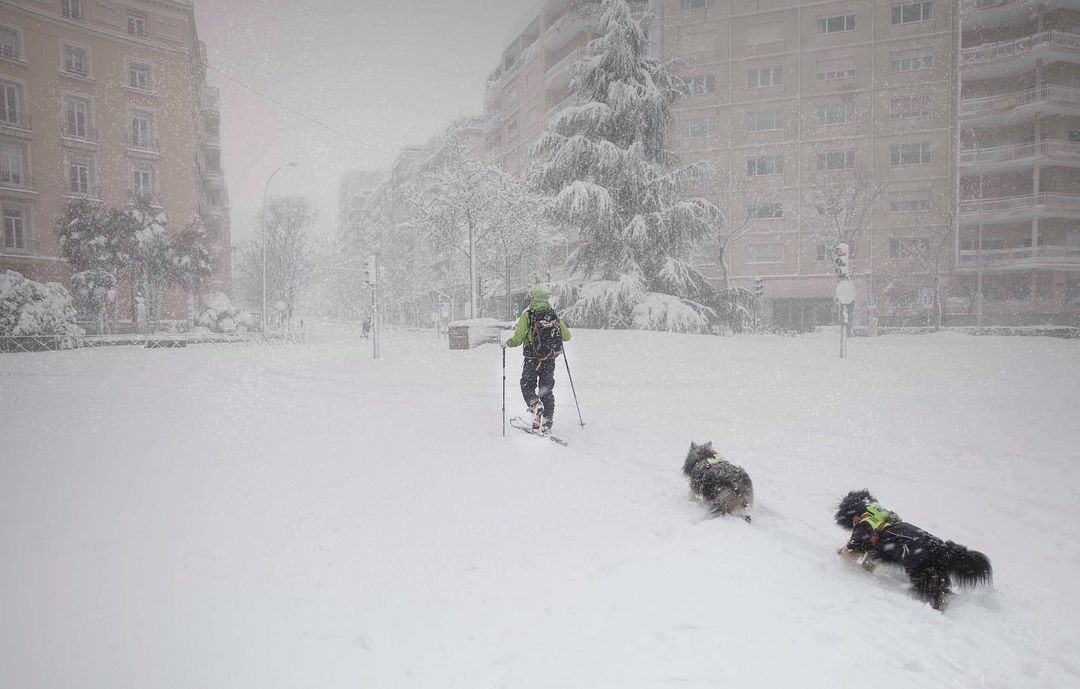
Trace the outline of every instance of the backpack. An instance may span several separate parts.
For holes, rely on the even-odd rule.
[[[538,309],[529,309],[529,331],[531,335],[533,353],[538,360],[543,361],[559,355],[562,349],[562,340],[558,316],[554,310],[549,307],[543,307]]]

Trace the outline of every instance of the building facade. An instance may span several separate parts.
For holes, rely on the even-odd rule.
[[[0,214],[3,224],[0,240],[0,269],[13,269],[34,280],[66,282],[72,271],[61,257],[54,225],[70,200],[82,199],[119,209],[141,196],[168,214],[170,232],[177,232],[198,219],[213,231],[217,271],[208,289],[227,289],[230,277],[228,196],[221,166],[219,91],[206,85],[206,50],[197,33],[191,0],[6,0],[0,4]],[[162,318],[179,320],[185,317],[185,298],[173,288],[165,297]],[[131,291],[120,288],[118,313],[123,320]]]
[[[962,7],[961,99],[959,117],[962,146],[959,164],[960,188],[960,224],[956,276],[962,292],[976,295],[976,319],[985,322],[1073,322],[1080,311],[1080,3],[1067,1],[963,0]]]

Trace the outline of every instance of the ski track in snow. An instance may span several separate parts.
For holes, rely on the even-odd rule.
[[[1080,406],[1080,350],[1075,342],[1037,338],[974,338],[949,334],[853,341],[848,361],[835,358],[835,336],[713,338],[630,332],[577,332],[567,349],[586,424],[581,429],[562,363],[556,372],[557,433],[571,444],[565,448],[511,429],[501,438],[500,357],[496,346],[452,353],[431,333],[390,332],[380,362],[344,328],[324,326],[314,344],[286,347],[205,346],[174,350],[123,348],[0,357],[0,687],[467,687],[471,688],[640,687],[1064,688],[1080,686],[1078,647],[1080,539],[1069,525],[1080,510],[1075,413]],[[834,555],[847,536],[830,518],[845,491],[865,487],[912,523],[990,555],[995,568],[995,588],[957,594],[943,615],[906,596],[907,578],[885,569],[869,575]],[[688,500],[680,465],[690,441],[713,441],[722,454],[751,472],[757,498],[753,522],[708,518],[703,507]],[[507,352],[507,415],[521,414],[518,350]]]

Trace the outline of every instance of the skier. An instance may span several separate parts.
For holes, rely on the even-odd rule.
[[[504,342],[504,347],[515,347],[524,344],[523,353],[524,357],[520,387],[525,402],[533,416],[532,427],[546,432],[553,426],[555,404],[553,396],[555,360],[562,352],[562,342],[570,340],[572,334],[550,305],[548,292],[538,286],[530,291],[531,302],[518,319],[514,335]]]

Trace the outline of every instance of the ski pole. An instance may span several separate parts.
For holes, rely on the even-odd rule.
[[[576,389],[575,389],[566,354],[565,347],[563,351],[564,362],[575,401],[575,405],[579,416],[579,421],[581,428],[585,425],[582,419],[580,408],[576,394]]]
[[[502,348],[502,434],[505,438],[506,418],[506,391],[505,387],[506,377],[506,348],[504,345]]]

